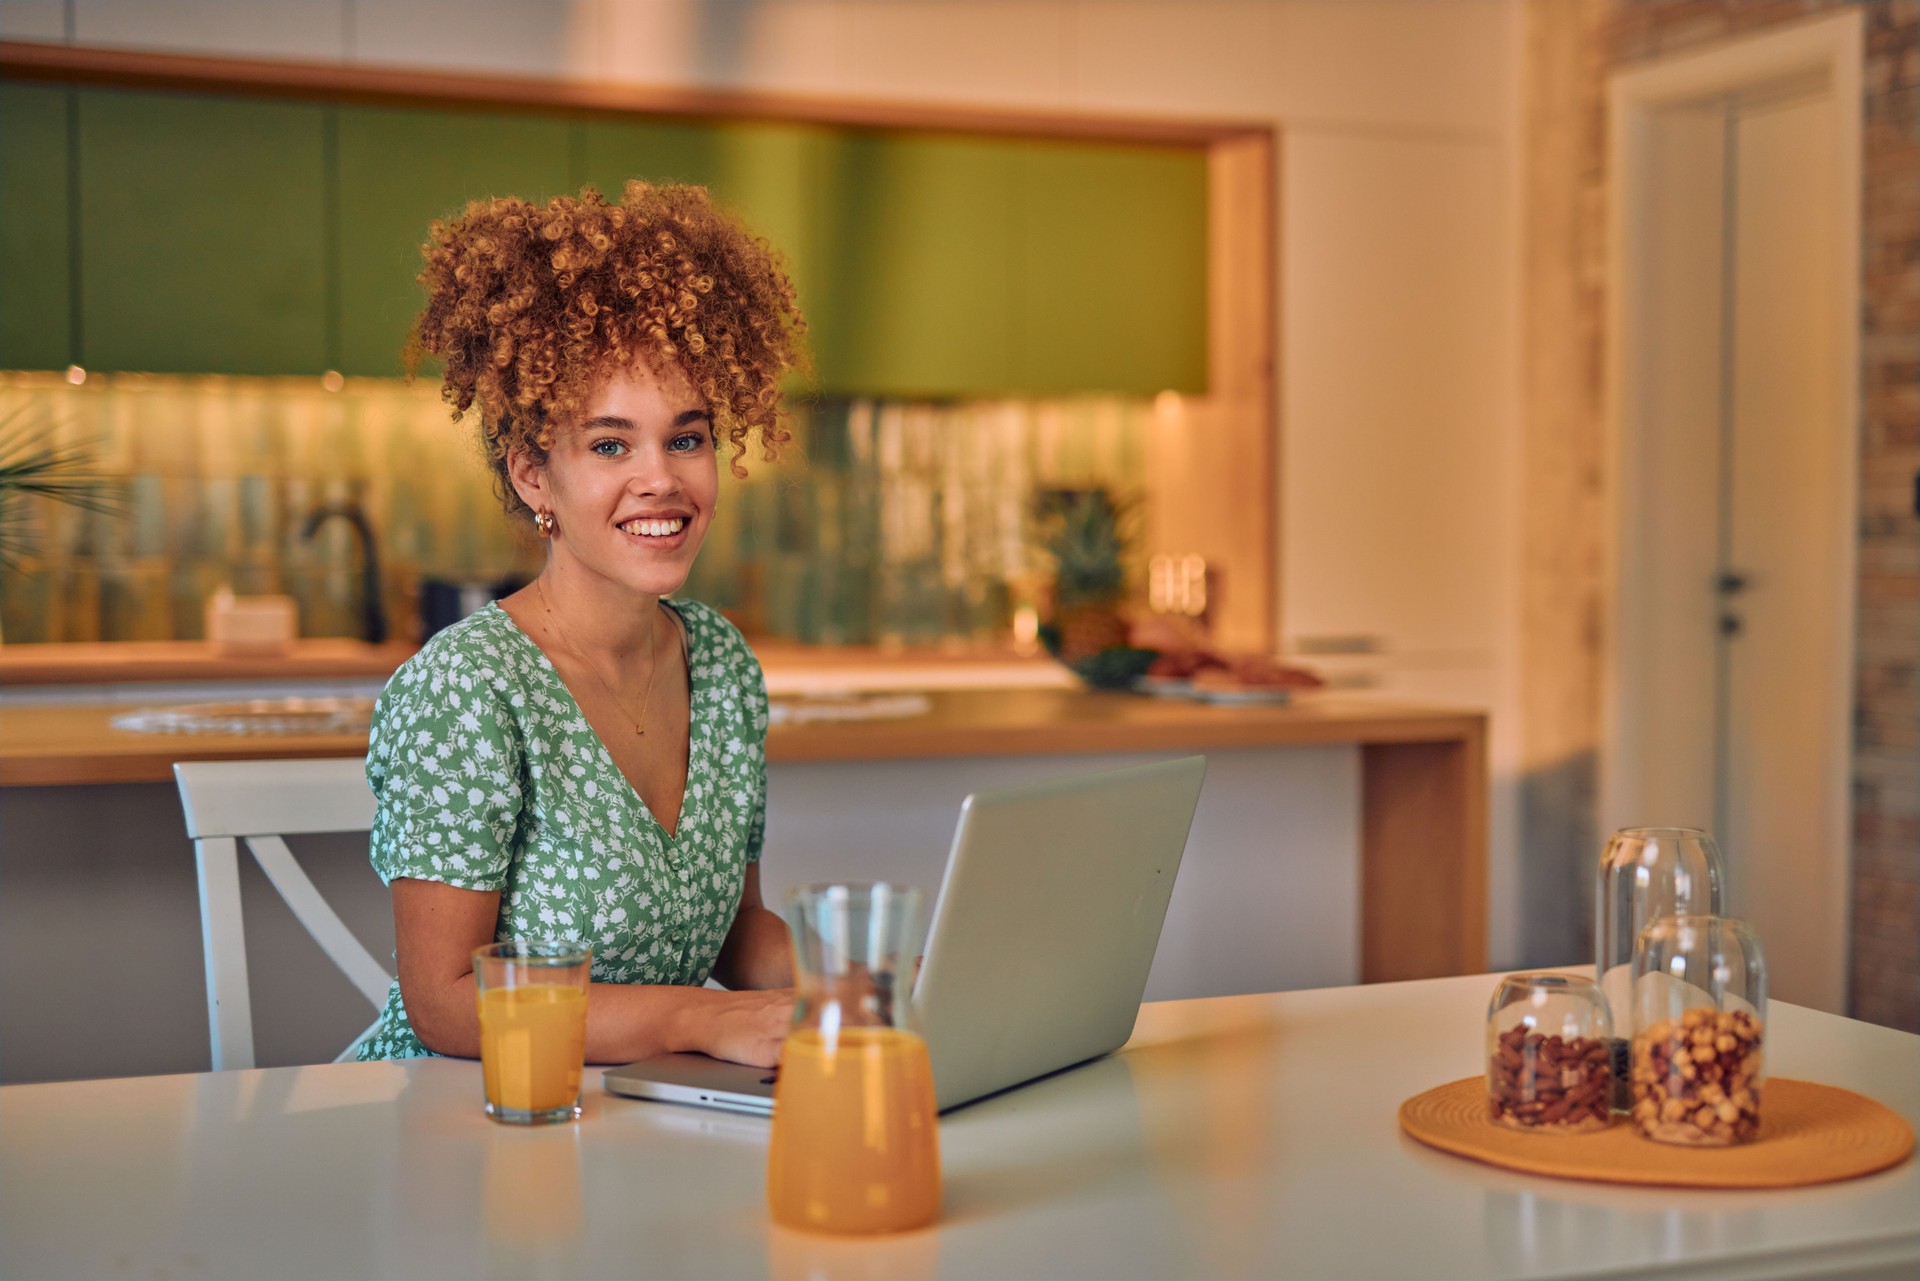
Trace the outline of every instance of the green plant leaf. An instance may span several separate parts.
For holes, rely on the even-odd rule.
[[[55,425],[43,414],[33,414],[19,406],[0,417],[0,567],[15,568],[33,551],[32,528],[23,500],[37,497],[84,510],[117,516],[125,511],[126,493],[124,481],[97,473],[90,442],[62,443],[54,440]]]

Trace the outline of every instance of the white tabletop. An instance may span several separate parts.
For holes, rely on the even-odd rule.
[[[938,1229],[875,1242],[841,1241],[770,1228],[762,1199],[768,1122],[604,1096],[594,1072],[584,1119],[575,1126],[511,1130],[481,1116],[478,1064],[460,1061],[324,1066],[0,1088],[0,1276],[9,1277],[1038,1277],[1423,1277],[1920,1275],[1920,1165],[1818,1189],[1740,1193],[1621,1188],[1520,1176],[1435,1153],[1401,1136],[1394,1115],[1403,1097],[1479,1070],[1487,976],[1341,989],[1148,1005],[1123,1053],[952,1113],[941,1124],[947,1195]],[[1856,1088],[1920,1123],[1920,1038],[1776,1003],[1769,1028],[1769,1071]]]

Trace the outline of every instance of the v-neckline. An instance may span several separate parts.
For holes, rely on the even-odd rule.
[[[598,752],[603,766],[621,780],[627,794],[646,819],[662,836],[667,846],[673,847],[687,829],[695,798],[693,784],[697,756],[703,744],[694,710],[702,688],[692,659],[692,628],[686,617],[672,602],[662,599],[659,603],[673,615],[683,643],[683,659],[687,676],[689,701],[687,767],[682,786],[682,800],[674,829],[669,831],[619,767],[605,741],[595,729],[542,647],[496,600],[485,607],[494,610],[533,652],[553,684],[572,706],[577,731],[584,731]]]

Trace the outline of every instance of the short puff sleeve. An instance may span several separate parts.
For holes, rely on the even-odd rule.
[[[454,647],[429,645],[398,671],[377,702],[370,734],[367,776],[377,804],[371,839],[372,865],[385,883],[406,876],[476,890],[503,890],[515,852],[525,796],[522,737],[506,681],[496,672],[477,665]]]

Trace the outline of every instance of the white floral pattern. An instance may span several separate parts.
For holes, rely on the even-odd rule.
[[[677,833],[670,838],[623,776],[540,648],[495,604],[442,631],[394,675],[376,704],[366,769],[377,805],[371,841],[373,866],[385,882],[407,876],[502,894],[495,939],[555,937],[591,943],[594,982],[699,985],[706,981],[736,914],[746,866],[759,857],[765,824],[767,699],[760,666],[738,631],[713,609],[693,601],[673,601],[686,629],[691,690],[688,778]],[[379,1024],[359,1049],[362,1061],[432,1055],[411,1029],[396,980]]]

